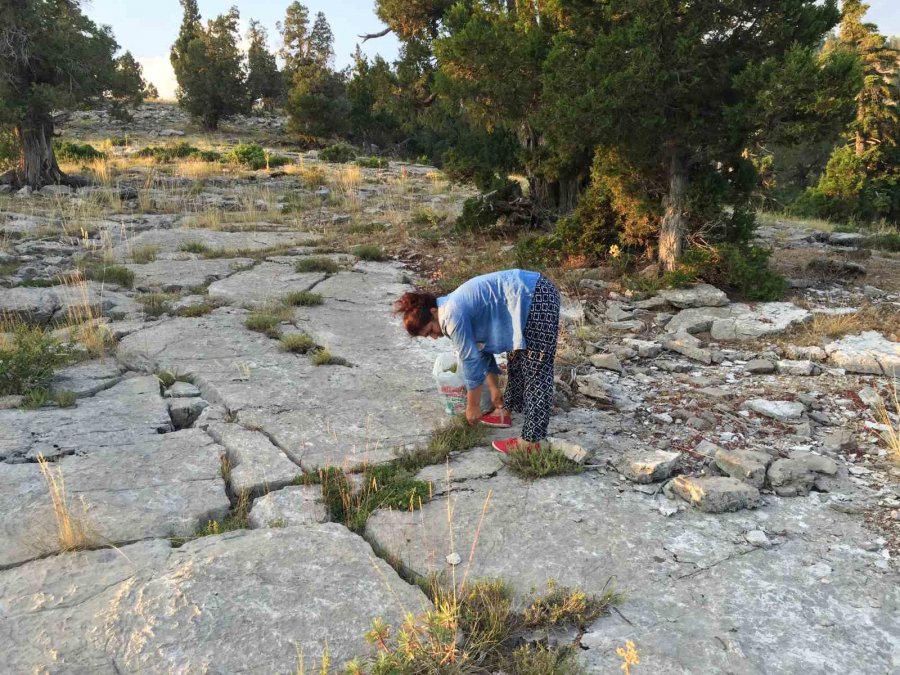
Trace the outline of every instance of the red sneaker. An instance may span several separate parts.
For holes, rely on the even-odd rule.
[[[506,439],[493,441],[492,446],[495,450],[507,455],[513,452],[519,451],[530,452],[536,451],[540,449],[540,443],[521,443],[519,439],[514,437]]]
[[[482,416],[480,420],[483,425],[494,428],[508,428],[512,426],[512,422],[511,415],[507,415],[497,414],[495,411]]]

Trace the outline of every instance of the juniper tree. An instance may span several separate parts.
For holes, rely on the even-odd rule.
[[[251,101],[260,101],[267,110],[274,108],[275,102],[283,97],[284,90],[282,74],[279,72],[275,56],[268,48],[268,38],[267,31],[256,20],[250,20],[247,36],[248,43],[247,60],[247,90]]]
[[[53,150],[54,119],[51,112],[69,110],[109,100],[116,80],[116,63],[114,57],[117,46],[109,27],[97,25],[83,14],[79,0],[5,0],[0,5],[0,127],[13,128],[18,148],[16,167],[2,176],[2,181],[39,188],[45,185],[72,182],[59,168]]]
[[[170,52],[170,58],[178,85],[177,96],[179,104],[207,130],[216,130],[221,119],[249,110],[250,101],[247,92],[243,55],[238,46],[238,32],[239,14],[236,7],[212,20],[203,27],[195,0],[181,0],[184,14],[180,32]]]

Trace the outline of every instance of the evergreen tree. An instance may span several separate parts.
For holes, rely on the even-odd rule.
[[[170,58],[178,84],[177,96],[179,104],[195,118],[208,130],[215,130],[222,118],[249,110],[250,102],[247,92],[243,56],[238,46],[239,13],[236,7],[208,22],[206,27],[202,26],[197,8],[196,0],[182,0],[184,15],[180,33],[171,50]]]
[[[152,83],[148,82],[143,93],[144,99],[147,100],[154,100],[159,99],[159,93],[157,87]]]
[[[349,103],[349,130],[353,139],[360,142],[376,144],[382,147],[399,141],[400,122],[392,110],[398,87],[398,78],[388,63],[379,55],[371,64],[357,45],[354,62],[347,88],[347,96]]]
[[[261,101],[264,108],[271,111],[274,107],[276,100],[282,99],[283,93],[283,79],[277,65],[275,55],[268,50],[268,36],[266,30],[256,20],[251,20],[247,36],[248,43],[247,64],[248,64],[247,89],[251,101]]]
[[[817,185],[809,190],[792,206],[795,212],[843,221],[873,221],[882,219],[900,224],[900,79],[900,53],[872,24],[862,21],[869,6],[857,0],[845,0],[839,35],[826,45],[826,49],[834,54],[846,53],[857,59],[862,73],[861,81],[855,93],[855,117],[846,130],[846,144],[835,149]]]
[[[284,44],[282,54],[286,62],[285,72],[290,76],[290,88],[287,98],[286,111],[289,117],[289,132],[298,137],[325,137],[347,132],[350,107],[346,91],[346,79],[343,73],[335,72],[331,66],[334,57],[333,34],[324,14],[318,13],[312,31],[308,26],[308,12],[305,7],[295,2],[289,7],[284,24],[280,26]]]
[[[127,51],[116,60],[116,74],[112,90],[112,94],[115,98],[133,105],[138,105],[143,101],[147,85],[143,78],[143,70],[141,65],[135,60],[130,51]]]
[[[99,27],[84,15],[78,0],[4,0],[0,5],[0,128],[14,129],[18,155],[15,168],[3,175],[0,180],[38,188],[48,184],[71,182],[59,169],[53,150],[54,122],[51,111],[72,109],[107,100],[116,84],[116,63],[114,57],[117,46],[109,27]]]

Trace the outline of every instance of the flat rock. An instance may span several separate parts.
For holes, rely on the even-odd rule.
[[[162,435],[124,447],[107,447],[91,450],[88,454],[63,457],[52,465],[53,471],[61,472],[71,513],[86,525],[88,537],[95,545],[128,542],[153,537],[188,536],[209,519],[221,517],[230,506],[220,474],[220,447],[201,431],[190,430]],[[38,557],[57,550],[56,525],[47,484],[37,463],[0,464],[0,531],[6,544],[0,548],[0,568]]]
[[[632,482],[643,484],[658,482],[668,479],[680,466],[681,456],[679,452],[670,452],[659,450],[641,451],[627,455],[615,463],[616,469]]]
[[[689,288],[666,290],[660,292],[658,296],[676,308],[718,307],[727,305],[729,301],[726,294],[716,287],[706,284],[698,284]]]
[[[0,296],[0,315],[9,317],[12,319],[43,324],[49,322],[60,306],[60,301],[55,291],[51,288],[13,287],[15,288],[4,289]]]
[[[823,441],[824,448],[828,451],[833,452],[840,452],[852,450],[857,447],[857,441],[852,431],[848,429],[835,429],[826,435]]]
[[[729,476],[736,478],[758,489],[764,486],[767,466],[771,463],[772,457],[766,453],[743,449],[728,449],[716,448],[714,455],[716,465]]]
[[[300,467],[293,462],[262,433],[246,429],[236,424],[218,423],[209,425],[207,431],[214,440],[224,447],[231,467],[230,480],[232,490],[236,495],[247,491],[253,495],[260,495],[272,490],[277,490],[292,483],[301,473]]]
[[[318,272],[308,273],[296,273],[292,265],[269,262],[264,262],[251,269],[237,273],[226,279],[215,282],[208,287],[208,295],[211,299],[223,301],[231,304],[256,305],[275,304],[285,295],[290,292],[310,290],[325,279],[326,275]]]
[[[451,484],[463,482],[479,478],[486,478],[496,475],[504,465],[501,454],[491,448],[475,448],[468,451],[451,455],[448,463],[429,466],[422,469],[415,477],[419,480],[428,481],[433,483],[437,492],[442,492],[444,488]]]
[[[714,320],[710,329],[711,337],[715,340],[733,340],[737,341],[752,340],[784,332],[792,326],[808,321],[812,314],[807,310],[786,302],[760,303],[753,307],[742,304],[736,304],[729,307],[731,316]]]
[[[807,495],[815,481],[815,472],[803,461],[795,459],[778,459],[770,465],[768,472],[768,482],[778,496],[790,497]]]
[[[165,392],[165,398],[184,398],[197,397],[201,396],[201,390],[195,385],[189,382],[175,381]]]
[[[687,476],[678,476],[671,484],[675,493],[701,511],[709,513],[719,513],[744,509],[753,508],[759,502],[759,493],[756,488],[740,480],[730,477],[709,477],[699,478]]]
[[[847,336],[837,341],[829,343],[825,348],[831,364],[852,373],[900,376],[900,343],[892,342],[876,331],[868,331],[858,335]]]
[[[794,376],[812,376],[820,374],[822,371],[816,364],[809,360],[780,360],[777,365],[777,369],[779,374]]]
[[[785,349],[785,356],[790,359],[799,360],[806,360],[819,363],[824,362],[827,358],[827,354],[822,347],[814,346],[806,346],[788,345]]]
[[[246,314],[225,307],[200,318],[181,318],[159,323],[125,337],[119,344],[117,358],[132,369],[153,372],[164,370],[192,375],[209,402],[234,413],[243,427],[259,429],[308,472],[327,466],[353,467],[396,459],[399,449],[426,445],[434,426],[442,419],[442,405],[430,374],[435,357],[447,347],[446,341],[411,340],[391,313],[391,303],[410,287],[400,282],[400,266],[381,263],[358,264],[355,271],[334,275],[315,289],[326,298],[322,306],[296,309],[296,324],[337,355],[353,359],[354,368],[314,367],[307,357],[283,352],[278,342],[243,327]]]
[[[619,373],[623,372],[623,368],[617,357],[613,354],[596,354],[591,356],[589,360],[594,367],[614,371]]]
[[[234,258],[230,259],[191,259],[179,260],[175,259],[159,260],[144,264],[128,264],[124,266],[134,273],[134,288],[141,290],[161,290],[165,292],[175,292],[187,289],[205,286],[215,281],[225,278],[238,271],[253,265],[253,260],[248,258]]]
[[[656,358],[662,351],[662,347],[659,343],[651,341],[627,338],[622,342],[626,345],[635,349],[640,357],[645,358]]]
[[[866,275],[866,268],[860,264],[852,261],[823,257],[813,259],[808,262],[806,267],[807,271],[827,278],[831,277],[848,278],[858,278]]]
[[[748,362],[743,368],[748,372],[754,374],[767,374],[774,373],[776,369],[776,364],[769,360],[765,359],[756,359]]]
[[[315,241],[316,235],[302,232],[286,233],[260,231],[230,232],[222,230],[190,229],[159,229],[146,230],[115,247],[115,253],[121,261],[129,260],[132,250],[148,247],[156,248],[160,254],[177,253],[186,245],[198,244],[215,251],[255,251],[284,246],[298,246]]]
[[[799,420],[805,412],[805,406],[801,403],[797,401],[777,401],[762,399],[753,399],[745,402],[743,407],[763,416],[780,421],[790,421]]]
[[[322,499],[322,490],[320,485],[299,486],[294,484],[264,495],[254,501],[249,518],[250,528],[277,527],[286,527],[300,525],[308,525],[327,522],[330,518]]]
[[[72,366],[61,369],[54,374],[51,386],[54,391],[70,391],[80,398],[87,397],[116,385],[123,380],[124,368],[116,362],[110,361],[93,361]]]
[[[166,541],[143,542],[115,550],[90,551],[36,561],[0,575],[0,606],[17,608],[0,614],[0,634],[17,647],[5,654],[5,668],[11,672],[56,671],[94,673],[296,672],[298,653],[303,653],[307,663],[318,663],[327,644],[332,664],[341,667],[350,658],[372,653],[363,637],[377,617],[396,627],[402,623],[406,611],[419,614],[431,606],[420,589],[401,580],[389,566],[375,556],[367,542],[337,524],[254,530],[201,538],[173,550]]]
[[[84,454],[103,448],[124,449],[134,444],[157,439],[160,431],[171,431],[171,422],[163,400],[160,396],[158,379],[154,376],[127,378],[114,386],[79,402],[78,406],[64,409],[46,408],[35,410],[0,410],[0,461],[35,461],[39,453],[50,459],[69,454]]]
[[[664,348],[681,354],[693,360],[709,365],[723,362],[724,356],[719,352],[702,347],[702,344],[699,339],[685,332],[681,332],[669,337],[664,337],[661,342]]]
[[[860,244],[868,238],[864,233],[846,232],[833,232],[828,235],[828,243],[837,246],[855,246]]]

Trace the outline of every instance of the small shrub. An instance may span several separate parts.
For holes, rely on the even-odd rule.
[[[361,260],[370,261],[382,261],[385,259],[385,255],[380,246],[374,245],[361,245],[353,248],[352,253]]]
[[[549,446],[542,444],[541,448],[535,451],[521,450],[515,450],[509,453],[506,462],[509,469],[519,477],[534,479],[558,475],[576,474],[582,472],[582,466],[570,460],[561,452]]]
[[[137,247],[132,250],[132,261],[137,264],[145,264],[156,261],[159,251],[159,247],[154,245],[146,245]]]
[[[125,147],[129,145],[128,141],[127,136],[115,136],[106,139],[105,143],[112,147]]]
[[[98,281],[102,283],[112,283],[127,288],[132,288],[134,280],[134,273],[126,267],[114,264],[98,263],[93,263],[85,266],[82,272],[84,279]]]
[[[377,169],[388,168],[390,163],[387,158],[373,157],[361,157],[356,159],[356,164],[361,167]]]
[[[244,320],[244,325],[247,329],[267,336],[271,338],[276,338],[280,336],[281,332],[278,327],[282,320],[282,316],[265,311],[258,311],[253,313]]]
[[[357,153],[356,149],[349,145],[344,143],[338,143],[323,148],[319,153],[319,158],[324,161],[334,163],[345,163],[353,161],[357,157]]]
[[[869,248],[881,251],[896,252],[900,252],[900,233],[883,233],[870,236],[865,240],[864,245]]]
[[[204,316],[208,314],[218,307],[217,303],[207,300],[199,303],[186,306],[179,308],[175,313],[177,316],[185,318],[196,318]]]
[[[267,153],[262,147],[254,143],[249,144],[240,144],[234,147],[228,154],[229,161],[239,164],[255,170],[261,169],[267,166]]]
[[[220,153],[213,151],[201,150],[184,141],[181,141],[174,144],[163,146],[149,146],[141,149],[134,155],[140,158],[151,158],[158,163],[168,163],[177,160],[192,159],[207,162],[211,162],[220,161],[222,157]]]
[[[50,279],[36,278],[34,279],[30,279],[23,281],[20,285],[21,287],[40,288],[46,288],[53,287],[60,284],[58,280]]]
[[[157,376],[160,381],[161,385],[165,388],[171,387],[174,383],[178,382],[193,383],[193,375],[164,370],[158,373]]]
[[[719,287],[723,287],[731,290],[743,298],[749,300],[767,301],[781,299],[785,289],[785,281],[781,276],[768,268],[769,252],[753,245],[745,247],[732,244],[720,244],[710,248],[694,248],[685,253],[679,264],[679,272]]]
[[[138,295],[135,299],[142,304],[145,315],[149,317],[158,317],[164,314],[168,311],[171,298],[170,294],[162,293],[145,293]]]
[[[326,348],[319,348],[313,352],[311,359],[311,363],[316,366],[324,366],[328,365],[343,366],[347,367],[352,366],[350,362],[342,357],[332,355],[330,351]]]
[[[341,269],[341,265],[333,259],[326,257],[319,257],[315,256],[303,258],[295,264],[295,271],[298,273],[307,273],[320,272],[330,274],[338,273]]]
[[[25,393],[25,399],[23,405],[26,409],[38,409],[47,405],[51,399],[47,389],[39,388],[31,389]]]
[[[580,590],[558,585],[552,581],[547,584],[547,593],[536,598],[524,612],[524,624],[529,627],[571,626],[584,628],[608,611],[609,607],[621,601],[621,596],[609,590],[601,596],[586,593]]]
[[[283,299],[284,304],[291,306],[315,306],[323,304],[324,300],[322,295],[305,290],[288,293]]]
[[[60,141],[54,143],[55,152],[57,159],[61,161],[74,162],[92,161],[106,158],[106,154],[96,149],[91,144],[68,141]]]
[[[509,203],[522,196],[521,186],[516,181],[508,181],[497,189],[480,196],[467,199],[464,203],[462,212],[456,222],[456,229],[462,232],[479,232],[487,229],[496,223],[499,217],[509,212]]]
[[[53,393],[53,401],[59,408],[67,408],[75,406],[77,400],[77,396],[74,392],[66,390],[58,391]]]
[[[65,363],[67,355],[50,333],[42,328],[20,325],[15,328],[10,344],[0,344],[0,395],[27,395],[33,391],[45,391],[49,385],[55,369]]]
[[[408,462],[417,469],[429,465],[443,463],[452,452],[460,452],[477,446],[483,442],[485,437],[485,428],[480,425],[469,425],[462,417],[453,419],[449,424],[434,431],[426,448],[407,458]]]
[[[192,241],[194,242],[186,242],[180,245],[178,250],[181,252],[191,253],[205,256],[209,255],[214,250],[201,242]]]
[[[308,335],[303,333],[294,333],[281,336],[280,340],[282,348],[286,351],[293,353],[305,354],[319,347],[314,340]]]
[[[576,648],[572,644],[559,647],[548,647],[542,644],[526,644],[518,647],[513,651],[509,659],[509,672],[519,675],[578,675],[585,672],[578,661]]]

